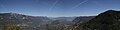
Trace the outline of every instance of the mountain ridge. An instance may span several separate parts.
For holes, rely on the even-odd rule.
[[[99,15],[85,23],[81,25],[79,25],[80,27],[78,28],[81,28],[83,30],[120,30],[120,26],[119,28],[120,24],[120,19],[119,21],[120,17],[120,11],[111,10],[107,10],[109,11],[106,11],[102,13],[99,14]]]

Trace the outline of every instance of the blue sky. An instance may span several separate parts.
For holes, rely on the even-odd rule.
[[[23,14],[27,15],[38,16],[46,16],[53,17],[68,16],[91,16],[96,15],[100,13],[108,10],[109,9],[114,9],[119,10],[120,8],[120,0],[0,0],[0,12],[3,13],[10,12]]]

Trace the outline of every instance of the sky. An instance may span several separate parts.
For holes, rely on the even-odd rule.
[[[120,0],[0,0],[0,13],[10,13],[10,12],[14,13],[18,13],[27,15],[38,16],[43,16],[56,17],[67,16],[65,17],[74,16],[93,16],[105,11],[109,10],[110,9],[115,9],[119,11],[120,7]]]

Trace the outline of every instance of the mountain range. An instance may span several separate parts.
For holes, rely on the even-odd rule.
[[[107,10],[109,11],[106,11],[97,15],[98,16],[85,16],[71,17],[53,17],[39,16],[31,16],[22,14],[12,13],[0,13],[0,27],[1,25],[0,29],[1,29],[6,26],[12,27],[13,26],[20,26],[21,28],[19,29],[24,30],[120,30],[120,21],[119,23],[120,19],[120,11],[111,10]]]
[[[22,26],[23,30],[39,30],[37,29],[42,30],[47,30],[45,29],[49,26],[54,27],[50,29],[57,30],[60,28],[54,29],[57,27],[64,28],[66,28],[62,26],[73,25],[74,23],[72,22],[76,20],[73,20],[77,17],[53,17],[39,16],[31,16],[22,14],[14,13],[0,13],[0,24],[1,26],[6,25],[8,26],[11,25],[15,25]],[[1,28],[3,27],[0,27],[0,29]],[[82,18],[82,17],[81,16],[81,18]],[[83,16],[83,18],[84,18],[84,17]],[[79,21],[79,20],[78,19],[78,21]]]

